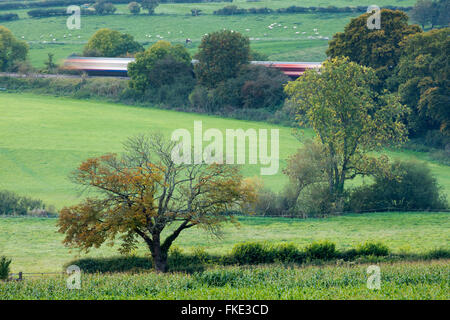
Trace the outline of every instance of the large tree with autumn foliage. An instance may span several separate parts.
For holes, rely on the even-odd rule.
[[[107,241],[121,240],[121,251],[125,253],[136,247],[139,239],[145,242],[151,253],[155,269],[164,272],[168,270],[167,261],[169,248],[182,231],[196,226],[217,234],[223,222],[234,220],[230,212],[239,208],[244,208],[255,200],[255,193],[251,183],[246,182],[234,166],[214,164],[178,164],[173,161],[171,154],[176,144],[157,134],[147,136],[140,136],[129,139],[125,144],[125,153],[121,156],[110,154],[85,160],[73,174],[73,181],[95,192],[80,204],[62,209],[59,218],[59,231],[65,235],[64,243],[87,251],[93,247],[98,247]]]

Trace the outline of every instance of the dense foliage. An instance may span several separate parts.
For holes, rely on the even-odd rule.
[[[406,38],[402,43],[402,55],[395,74],[393,80],[398,86],[398,90],[402,100],[413,111],[408,118],[408,125],[411,132],[412,136],[422,136],[434,129],[440,129],[443,134],[450,136],[450,82],[449,78],[450,68],[450,41],[449,37],[450,33],[450,28],[446,28],[439,30],[433,30],[428,32],[416,34]]]
[[[10,265],[12,261],[12,260],[5,257],[6,256],[1,256],[0,259],[0,280],[4,280],[8,279],[9,274],[10,270]]]
[[[248,64],[250,56],[250,43],[248,38],[239,33],[228,30],[224,30],[207,34],[202,39],[196,58],[198,62],[195,66],[195,70],[199,83],[209,88],[214,88],[221,82],[237,76],[242,66]]]
[[[117,57],[130,55],[143,50],[143,48],[131,35],[122,33],[112,30],[104,28],[97,31],[89,40],[83,51],[83,56],[91,56],[95,57],[99,56],[104,57]]]
[[[426,25],[431,25],[431,28],[438,26],[444,27],[449,25],[450,19],[450,0],[418,0],[410,13],[411,18],[416,22],[420,24],[424,29]]]
[[[349,210],[354,212],[367,211],[410,210],[444,210],[448,206],[444,195],[440,193],[440,188],[435,178],[431,173],[429,168],[424,163],[408,162],[401,162],[397,161],[391,164],[387,172],[379,172],[374,174],[375,181],[373,184],[360,186],[353,191],[350,197],[349,206]]]
[[[25,42],[20,40],[16,39],[9,29],[8,29],[0,25],[0,71],[14,71],[16,67],[16,63],[22,62],[26,59],[29,47]]]
[[[149,88],[157,88],[163,85],[173,85],[177,80],[184,81],[188,78],[193,78],[191,62],[191,58],[187,50],[181,44],[173,45],[166,41],[159,41],[141,53],[137,53],[135,62],[128,64],[128,73],[131,78],[130,83],[130,87],[143,94]]]
[[[400,143],[405,140],[406,130],[401,120],[407,109],[399,103],[397,97],[393,95],[379,96],[372,90],[372,86],[377,80],[374,70],[357,64],[346,58],[335,58],[329,61],[324,62],[320,71],[309,70],[296,81],[290,83],[285,87],[290,101],[296,108],[297,116],[300,125],[308,124],[313,128],[316,135],[316,141],[320,144],[322,163],[319,172],[323,175],[328,186],[329,194],[336,199],[336,210],[343,211],[339,204],[344,193],[345,182],[359,175],[367,174],[373,171],[375,167],[381,166],[385,159],[368,156],[369,151],[376,150],[385,145]]]
[[[416,25],[408,25],[408,17],[403,11],[394,11],[386,9],[381,9],[381,30],[374,29],[372,30],[367,27],[367,21],[371,13],[364,14],[354,19],[345,27],[344,32],[339,32],[335,34],[329,44],[327,55],[331,57],[335,57],[344,56],[361,65],[373,68],[382,81],[391,75],[399,60],[401,53],[401,48],[400,44],[405,36],[416,33],[421,32],[420,27]],[[384,87],[383,83],[378,86]]]

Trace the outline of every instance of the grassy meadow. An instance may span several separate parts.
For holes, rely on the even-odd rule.
[[[54,205],[58,208],[78,201],[80,196],[78,188],[68,180],[68,175],[86,158],[107,153],[122,151],[122,143],[130,136],[157,130],[168,136],[176,129],[185,128],[193,132],[194,121],[202,121],[204,130],[215,127],[225,133],[225,129],[279,129],[280,155],[278,175],[262,176],[265,186],[275,191],[281,191],[288,179],[282,172],[286,164],[286,159],[302,145],[293,135],[291,128],[273,125],[267,123],[226,119],[198,114],[122,105],[118,104],[88,100],[79,100],[29,94],[2,92],[0,96],[0,111],[2,115],[0,119],[0,189],[5,189],[29,196],[40,198],[50,205]],[[450,195],[450,169],[446,166],[428,161],[427,154],[409,151],[386,151],[392,158],[413,159],[427,162],[447,194]],[[242,166],[243,174],[250,177],[260,175],[260,164]],[[305,138],[312,136],[312,130],[303,130]]]
[[[220,16],[213,15],[213,11],[231,4],[227,2],[211,3],[163,4],[158,6],[153,16],[148,16],[142,10],[140,15],[134,16],[130,14],[126,4],[117,5],[116,15],[82,17],[80,30],[68,30],[66,26],[66,17],[59,17],[32,19],[25,13],[29,10],[9,10],[19,14],[20,20],[2,23],[18,37],[28,42],[30,46],[29,59],[35,67],[42,68],[48,52],[55,53],[55,60],[60,61],[72,53],[80,53],[84,45],[94,32],[105,27],[133,35],[135,39],[148,46],[158,40],[157,36],[175,43],[184,43],[186,38],[190,38],[193,42],[189,47],[191,54],[195,53],[203,35],[223,28],[238,31],[250,37],[252,48],[268,55],[270,60],[303,61],[322,61],[326,58],[325,51],[328,45],[328,41],[337,31],[342,31],[347,23],[359,14],[283,14]],[[244,0],[235,0],[232,4],[241,8],[264,7],[275,9],[288,7],[293,5],[326,7],[331,5],[340,7],[349,6],[368,6],[373,4],[369,1],[342,0],[336,1],[325,0],[319,2],[310,0],[306,1],[284,0],[264,0],[256,2],[248,2]],[[381,7],[387,5],[412,6],[416,0],[383,0],[376,3]],[[202,9],[202,15],[193,17],[189,11],[193,8]],[[267,27],[273,23],[278,23],[272,30]]]
[[[203,230],[195,228],[184,231],[173,244],[188,254],[196,248],[200,248],[211,254],[224,254],[230,252],[235,244],[248,241],[267,241],[274,244],[283,243],[293,243],[302,248],[312,242],[327,239],[334,242],[339,250],[346,250],[366,241],[380,241],[388,245],[393,253],[424,253],[434,249],[450,247],[450,217],[449,213],[413,212],[385,212],[387,213],[351,214],[323,219],[298,219],[251,217],[239,217],[239,226],[225,225],[221,239],[213,238]],[[93,249],[87,255],[75,249],[70,250],[62,245],[63,235],[57,232],[56,219],[19,217],[0,218],[0,252],[13,259],[12,272],[58,272],[62,270],[63,265],[76,258],[91,257],[109,257],[118,255],[117,248],[105,245],[98,249]],[[148,248],[142,243],[134,254],[141,256],[149,256]]]
[[[288,180],[282,172],[288,159],[302,144],[293,134],[292,128],[262,122],[246,121],[147,107],[125,105],[101,100],[84,100],[8,91],[0,89],[0,188],[33,198],[38,198],[57,209],[79,202],[85,195],[79,187],[70,182],[68,176],[85,159],[107,153],[121,153],[124,140],[133,135],[157,131],[169,136],[176,129],[188,129],[193,134],[194,121],[202,121],[203,132],[209,128],[218,128],[225,136],[225,129],[279,129],[279,172],[271,176],[260,176],[260,164],[242,166],[242,173],[248,177],[259,176],[266,187],[276,192],[282,191]],[[439,260],[378,262],[381,269],[381,290],[371,290],[366,287],[368,265],[357,262],[329,262],[319,266],[309,265],[209,266],[204,272],[191,274],[177,273],[160,274],[153,272],[105,274],[82,274],[82,290],[67,290],[65,275],[28,278],[23,281],[0,282],[0,300],[9,299],[443,299],[450,300],[450,259]],[[48,53],[53,53],[58,63],[71,54],[80,52],[92,34],[100,28],[108,28],[131,34],[147,48],[159,38],[176,43],[184,43],[187,37],[194,42],[187,47],[194,54],[204,34],[226,28],[250,36],[252,48],[269,56],[270,60],[289,61],[324,61],[329,39],[358,14],[287,14],[216,16],[212,11],[234,4],[241,8],[266,7],[274,9],[292,6],[367,6],[373,4],[371,0],[301,0],[234,0],[233,2],[166,4],[159,5],[155,15],[130,15],[126,4],[119,4],[115,15],[82,17],[81,30],[67,30],[65,17],[34,19],[28,17],[25,10],[7,10],[19,14],[20,20],[1,23],[30,45],[29,58],[34,67],[43,68]],[[229,253],[236,244],[249,241],[266,241],[272,244],[292,243],[302,249],[313,241],[326,240],[334,242],[338,250],[348,250],[366,241],[384,242],[394,254],[423,254],[439,248],[448,250],[450,246],[450,214],[446,212],[384,212],[364,214],[348,214],[320,219],[316,218],[300,219],[239,216],[237,225],[225,225],[220,239],[213,237],[200,228],[193,228],[183,231],[173,244],[183,253],[193,253],[197,248],[218,256]],[[11,272],[61,272],[66,264],[75,259],[89,257],[118,257],[118,243],[103,246],[84,253],[65,247],[62,243],[64,236],[57,232],[57,218],[0,217],[0,254],[12,259]],[[450,200],[450,167],[432,161],[427,153],[398,149],[384,149],[391,159],[415,160],[428,165]],[[377,5],[413,6],[416,0],[378,0]],[[141,242],[132,255],[150,257],[147,247]],[[202,15],[194,18],[189,11],[193,8],[202,9]],[[313,130],[301,128],[304,138],[313,137]],[[357,178],[346,185],[358,185],[367,181]],[[273,30],[267,27],[277,22]]]

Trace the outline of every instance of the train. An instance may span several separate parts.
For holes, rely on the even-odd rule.
[[[130,62],[134,62],[135,58],[115,58],[93,57],[74,57],[76,56],[67,58],[64,62],[64,69],[79,71],[85,72],[90,75],[106,76],[127,77],[127,67]],[[296,79],[308,69],[318,69],[321,67],[321,63],[313,62],[291,62],[269,61],[251,61],[251,64],[262,65],[269,67],[280,69],[281,71],[292,79]],[[197,63],[197,60],[192,60],[193,64]]]

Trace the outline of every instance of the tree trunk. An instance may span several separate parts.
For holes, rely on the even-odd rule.
[[[152,245],[150,249],[152,256],[155,270],[159,272],[163,272],[164,273],[168,271],[167,256],[168,258],[167,250],[164,250],[161,246],[160,240],[160,236],[159,234],[155,235],[154,233],[153,238]]]

